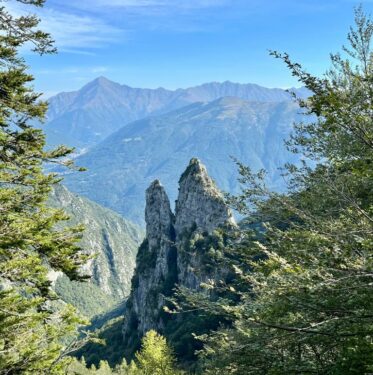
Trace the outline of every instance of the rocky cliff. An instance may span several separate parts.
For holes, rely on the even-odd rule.
[[[139,249],[137,257],[135,274],[132,280],[132,290],[126,305],[125,317],[123,330],[125,351],[128,357],[136,350],[140,339],[150,328],[167,335],[170,331],[170,324],[175,324],[175,319],[165,312],[166,298],[172,295],[176,285],[196,290],[200,288],[202,283],[210,279],[219,279],[224,271],[224,267],[216,267],[219,257],[219,252],[224,246],[224,236],[222,228],[230,228],[235,227],[235,222],[229,209],[225,203],[222,195],[208,175],[206,169],[198,159],[192,159],[189,165],[180,178],[178,198],[176,202],[175,214],[172,213],[169,200],[164,189],[158,180],[154,181],[147,190],[145,215],[146,225],[146,237]],[[177,322],[179,333],[182,321]]]
[[[64,301],[71,303],[87,316],[92,316],[107,310],[116,303],[127,297],[130,291],[131,280],[135,266],[135,262],[137,249],[143,238],[143,231],[138,227],[114,212],[84,198],[72,193],[62,185],[55,185],[50,197],[50,204],[57,208],[62,208],[71,218],[65,225],[82,224],[86,227],[80,244],[90,255],[95,253],[96,257],[86,264],[82,272],[92,277],[87,283],[73,282],[60,273],[51,273],[50,277],[54,283],[55,290]]]

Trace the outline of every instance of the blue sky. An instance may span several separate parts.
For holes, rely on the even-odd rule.
[[[27,54],[26,58],[36,78],[36,88],[49,96],[58,92],[78,89],[91,80],[102,75],[115,81],[137,87],[161,87],[170,88],[187,87],[210,81],[231,81],[244,83],[251,82],[270,87],[288,87],[298,85],[282,64],[268,55],[268,49],[286,51],[297,61],[303,64],[311,73],[322,74],[329,66],[329,51],[337,52],[345,41],[347,31],[353,20],[353,7],[361,2],[350,0],[48,0],[44,9],[39,12],[43,27],[53,34],[59,51],[59,55],[39,57]],[[373,13],[373,0],[361,1],[367,11]]]

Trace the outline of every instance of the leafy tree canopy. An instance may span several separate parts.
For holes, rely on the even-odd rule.
[[[277,194],[268,190],[263,182],[263,172],[253,173],[250,168],[238,162],[244,191],[240,196],[230,197],[232,205],[250,218],[238,242],[226,251],[226,261],[237,276],[225,288],[235,293],[239,303],[223,300],[214,303],[199,295],[187,294],[189,307],[204,309],[226,317],[232,323],[216,332],[199,337],[205,344],[201,357],[207,374],[363,374],[373,371],[373,288],[372,250],[373,210],[372,201],[373,183],[373,54],[372,47],[373,21],[358,7],[355,14],[356,25],[348,34],[349,47],[343,47],[343,53],[331,55],[332,68],[321,78],[312,76],[286,54],[272,53],[275,57],[282,59],[290,70],[313,94],[310,98],[298,102],[308,114],[317,117],[315,121],[297,124],[292,138],[287,144],[292,151],[302,153],[305,161],[302,166],[287,165],[283,175],[289,182],[289,193]]]

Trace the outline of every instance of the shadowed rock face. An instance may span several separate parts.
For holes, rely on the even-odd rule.
[[[174,216],[170,208],[170,203],[166,193],[163,187],[158,180],[155,180],[146,191],[146,207],[145,211],[146,225],[146,237],[139,249],[136,272],[132,281],[132,291],[130,297],[130,307],[126,313],[127,318],[127,322],[136,324],[136,329],[140,332],[145,332],[152,328],[156,320],[156,316],[164,301],[163,295],[156,293],[154,289],[173,272],[174,265],[171,261],[172,255],[175,251],[174,242]]]
[[[221,193],[207,173],[205,166],[197,159],[193,158],[179,180],[179,193],[176,205],[175,215],[171,212],[169,200],[163,187],[158,180],[154,181],[146,191],[146,207],[145,211],[146,229],[146,237],[138,252],[135,274],[132,280],[132,291],[126,306],[125,323],[123,328],[125,344],[128,350],[127,354],[135,349],[134,345],[148,330],[153,329],[162,332],[169,317],[162,313],[165,302],[165,296],[170,296],[174,287],[178,285],[194,289],[199,289],[201,283],[218,275],[216,270],[204,271],[203,257],[197,253],[190,257],[185,250],[186,242],[193,236],[199,236],[211,234],[218,228],[224,226],[235,227],[235,223],[231,212],[225,203]]]

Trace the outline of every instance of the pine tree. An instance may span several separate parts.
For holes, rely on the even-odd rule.
[[[80,280],[84,277],[79,272],[79,268],[87,259],[77,244],[82,228],[78,227],[61,230],[56,229],[56,223],[67,218],[63,211],[50,208],[45,204],[52,185],[58,181],[57,175],[43,173],[43,163],[57,162],[67,165],[72,164],[64,159],[72,150],[62,146],[50,151],[45,151],[45,137],[42,131],[32,126],[35,122],[43,120],[48,105],[40,99],[40,94],[35,93],[32,86],[33,77],[27,71],[26,63],[20,55],[20,49],[32,45],[35,52],[41,54],[56,52],[51,37],[37,28],[39,21],[34,15],[14,16],[9,13],[5,6],[0,6],[0,214],[0,374],[53,374],[59,371],[63,347],[59,338],[74,332],[80,320],[70,306],[63,308],[52,302],[56,297],[51,290],[47,272],[50,268],[64,272],[72,279]],[[26,7],[42,7],[44,0],[17,0]]]
[[[182,375],[184,373],[176,368],[175,361],[172,351],[168,345],[165,338],[153,330],[151,330],[143,337],[141,349],[135,355],[135,360],[132,360],[128,366],[124,358],[121,364],[118,365],[112,370],[106,361],[100,361],[98,369],[93,365],[88,369],[86,366],[84,359],[80,361],[73,358],[67,370],[67,374],[72,375],[84,375],[86,374],[109,375],[113,374],[118,375]]]
[[[167,344],[166,339],[153,330],[151,330],[143,337],[141,349],[136,355],[136,359],[138,364],[139,374],[144,375],[176,375],[177,373],[174,366],[175,360],[171,350]]]

